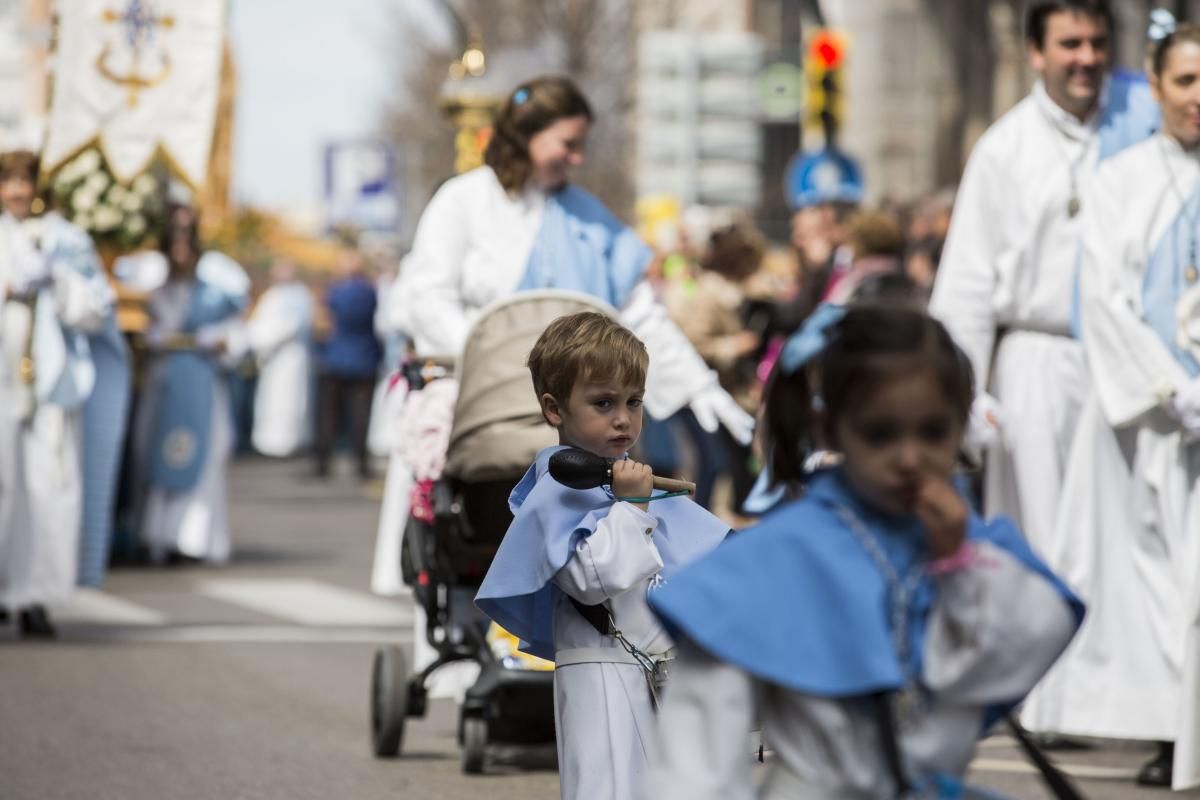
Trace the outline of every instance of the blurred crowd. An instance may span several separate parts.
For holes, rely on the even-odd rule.
[[[929,298],[953,208],[954,191],[947,189],[906,204],[884,202],[871,207],[845,202],[818,202],[797,209],[792,218],[790,244],[772,246],[748,218],[733,213],[699,207],[686,210],[675,223],[656,227],[657,256],[650,275],[666,308],[698,352],[718,375],[722,386],[751,415],[760,408],[764,384],[783,343],[821,302],[843,303],[857,298],[884,296],[906,304],[923,306]],[[737,522],[761,464],[754,447],[740,444],[723,428],[711,433],[703,429],[686,407],[668,420],[650,422],[644,437],[644,457],[661,473],[689,477],[697,481],[697,501]]]

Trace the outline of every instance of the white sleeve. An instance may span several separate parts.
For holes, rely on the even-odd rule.
[[[949,230],[939,265],[929,306],[930,313],[944,324],[956,342],[968,356],[974,370],[977,390],[981,392],[987,390],[996,325],[993,301],[998,279],[998,259],[1003,245],[1002,234],[1005,218],[1002,207],[1004,202],[1017,202],[1016,198],[1007,196],[1008,183],[990,151],[994,139],[986,136],[978,144],[968,163],[956,197]]]
[[[396,278],[378,293],[378,301],[374,318],[373,325],[377,338],[383,341],[396,334],[408,334],[402,290],[403,284],[401,277],[411,260],[407,255],[401,262],[401,266]]]
[[[106,321],[112,314],[116,296],[104,273],[100,271],[88,275],[68,267],[56,269],[54,275],[53,294],[60,322],[65,326],[84,333],[95,333],[101,330]]]
[[[692,398],[717,384],[717,376],[706,364],[680,329],[670,318],[664,306],[658,301],[650,284],[644,281],[634,288],[625,306],[620,312],[620,321],[645,343],[649,356],[649,369],[644,400],[646,411],[658,419],[665,419],[688,404]]]
[[[677,645],[677,655],[670,667],[670,677],[659,717],[657,755],[651,761],[647,783],[642,792],[643,800],[751,800],[755,795],[751,758],[746,746],[748,734],[756,717],[757,694],[753,679],[740,669],[716,660],[684,638]]]
[[[1103,172],[1084,202],[1084,227],[1082,261],[1080,272],[1080,320],[1091,373],[1098,398],[1107,420],[1113,426],[1127,425],[1158,406],[1168,404],[1172,394],[1188,380],[1188,376],[1155,332],[1143,321],[1139,303],[1133,293],[1135,286],[1140,286],[1143,274],[1126,274],[1134,254],[1125,252],[1121,244],[1122,206],[1126,199],[1119,181],[1110,179],[1111,172]]]
[[[1071,607],[1045,577],[1025,567],[1010,554],[988,543],[979,543],[977,552],[978,560],[975,566],[937,578],[937,599],[930,618],[924,653],[924,683],[940,700],[951,704],[978,705],[1009,701],[1024,696],[1048,670],[1069,643],[1076,629]]]
[[[636,588],[646,588],[650,579],[663,569],[663,563],[651,536],[657,525],[657,518],[626,502],[616,502],[591,535],[579,541],[571,558],[555,575],[554,582],[563,592],[586,605],[596,605]]]
[[[406,259],[387,301],[393,305],[393,324],[406,330],[414,340],[417,352],[423,355],[455,355],[462,351],[469,328],[461,288],[462,263],[469,244],[469,223],[461,194],[452,180],[437,191],[425,208],[417,227],[412,250]]]

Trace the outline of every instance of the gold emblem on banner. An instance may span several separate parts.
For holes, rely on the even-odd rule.
[[[160,65],[157,73],[149,76],[142,74],[142,66],[146,52],[154,43],[157,29],[169,29],[175,26],[175,17],[156,13],[151,3],[146,0],[130,0],[123,11],[105,10],[101,16],[104,23],[122,25],[120,39],[129,50],[131,63],[128,72],[120,74],[109,65],[115,50],[113,43],[106,43],[94,64],[100,75],[111,82],[128,89],[128,107],[137,107],[140,92],[165,82],[171,71],[172,65],[168,54],[160,49]]]

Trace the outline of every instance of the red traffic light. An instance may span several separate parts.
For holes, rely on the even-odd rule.
[[[816,63],[826,70],[833,70],[840,66],[845,54],[844,43],[839,35],[827,30],[823,30],[814,36],[810,45],[810,55]]]

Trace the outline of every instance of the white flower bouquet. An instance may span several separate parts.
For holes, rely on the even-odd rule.
[[[164,210],[163,194],[157,180],[147,172],[139,175],[128,185],[122,184],[111,174],[100,151],[92,146],[66,163],[51,176],[50,188],[54,206],[69,220],[85,230],[99,243],[110,244],[121,250],[132,250],[142,245],[158,230]]]

